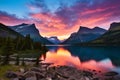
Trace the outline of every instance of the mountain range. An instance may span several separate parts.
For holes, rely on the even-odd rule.
[[[107,31],[107,30],[97,27],[91,29],[89,28],[80,26],[79,30],[77,31],[79,32],[72,33],[70,37],[62,43],[65,44],[74,44],[82,42],[87,42],[95,39],[99,37]]]
[[[90,43],[98,45],[97,44],[101,45],[99,44],[104,45],[112,45],[110,44],[115,45],[120,45],[120,23],[117,23],[115,22],[111,24],[109,30],[104,34],[95,40],[91,41]]]
[[[120,45],[120,24],[119,22],[117,23],[115,22],[111,24],[109,29],[107,30],[97,27],[95,27],[91,29],[86,27],[80,26],[79,30],[76,32],[72,33],[70,37],[63,42],[62,44],[79,44],[83,43],[81,44],[94,45]],[[18,36],[24,37],[29,34],[32,40],[33,39],[35,41],[40,42],[44,44],[60,44],[61,42],[56,36],[48,37],[50,38],[44,37],[42,37],[39,31],[36,27],[35,24],[26,24],[24,23],[19,25],[11,26],[7,26],[1,23],[0,24],[0,37],[10,37],[14,38]]]

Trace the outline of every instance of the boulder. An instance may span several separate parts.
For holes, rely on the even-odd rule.
[[[8,72],[4,75],[8,78],[17,78],[19,76],[14,72],[10,71]]]

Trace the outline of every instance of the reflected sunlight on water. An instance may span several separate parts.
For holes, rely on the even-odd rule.
[[[98,62],[94,60],[90,60],[85,62],[81,62],[79,58],[80,57],[74,56],[72,56],[70,52],[67,50],[63,48],[58,48],[57,51],[49,51],[46,53],[46,57],[45,62],[55,63],[54,64],[54,66],[60,65],[64,65],[73,66],[78,68],[87,69],[102,70],[102,71],[114,68],[114,65],[113,67],[112,63],[110,59],[106,59]]]

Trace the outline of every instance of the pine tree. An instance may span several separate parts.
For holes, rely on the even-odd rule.
[[[16,58],[16,62],[15,65],[19,65],[20,63],[19,56],[17,54]]]
[[[22,62],[22,64],[20,65],[25,66],[25,62],[23,57]]]
[[[27,35],[26,35],[25,39],[23,41],[22,50],[33,50],[34,48],[33,44],[33,40],[31,39],[29,34]]]
[[[15,44],[16,42],[15,49],[17,50],[21,50],[22,44],[23,44],[22,41],[23,41],[22,37],[19,36],[18,35],[14,41]]]
[[[11,55],[13,54],[15,50],[14,49],[14,45],[11,38],[8,37],[5,44],[3,48],[3,53],[2,54],[4,57],[3,61],[3,65],[5,65],[9,64],[10,56]]]
[[[41,50],[42,48],[42,46],[40,42],[34,42],[34,49]]]

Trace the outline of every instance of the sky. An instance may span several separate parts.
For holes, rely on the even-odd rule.
[[[111,23],[114,22],[120,22],[120,0],[0,0],[0,23],[2,23],[6,25],[11,25],[9,26],[17,25],[22,23],[26,23],[30,24],[35,23],[36,26],[42,36],[47,37],[54,36],[58,36],[59,39],[62,40],[69,37],[71,33],[76,32],[77,32],[80,26],[88,27],[89,28],[93,28],[97,26],[105,29],[109,29]]]

